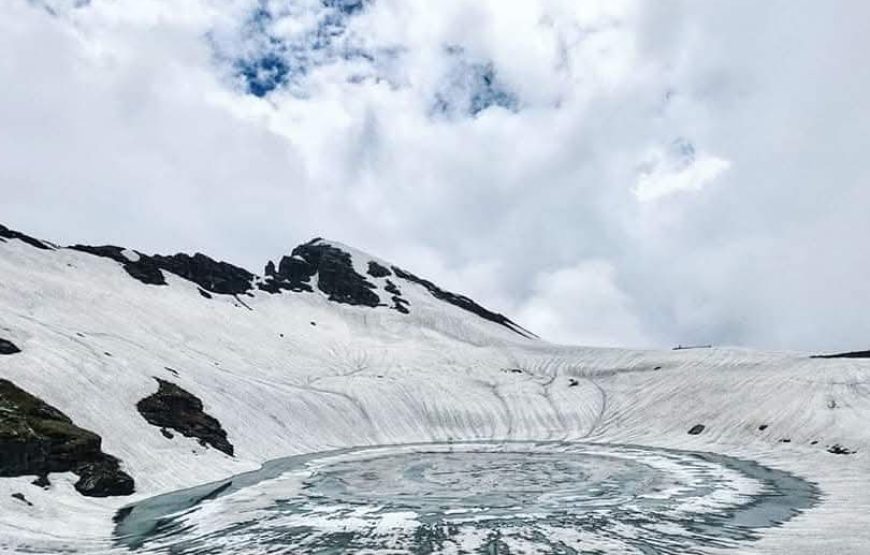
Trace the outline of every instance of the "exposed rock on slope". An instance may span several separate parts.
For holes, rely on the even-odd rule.
[[[258,287],[273,294],[285,290],[298,292],[313,291],[312,282],[316,275],[318,288],[329,296],[330,300],[345,304],[375,307],[384,305],[376,292],[377,286],[355,270],[349,253],[318,238],[295,248],[290,255],[282,258],[277,266],[270,260],[265,269],[267,280]],[[505,327],[516,333],[530,338],[535,336],[503,315],[489,310],[467,297],[443,290],[431,282],[394,266],[390,269],[371,259],[367,264],[367,274],[374,278],[385,278],[392,275],[424,287],[433,297]],[[391,295],[392,309],[405,314],[409,313],[409,304],[393,281],[387,279],[384,290]]]
[[[478,304],[470,298],[441,289],[430,281],[420,278],[393,265],[392,269],[396,276],[407,281],[420,285],[427,289],[434,297],[475,314],[485,319],[501,325],[521,335],[528,337],[536,337],[532,333],[513,322],[504,315],[490,311]]]
[[[231,456],[234,454],[234,447],[227,439],[227,433],[216,419],[204,412],[202,401],[187,391],[170,382],[156,378],[159,385],[158,391],[152,395],[143,399],[137,403],[137,408],[140,413],[150,424],[160,427],[167,437],[172,437],[166,433],[167,428],[174,430],[185,436],[198,439],[201,445],[208,445]]]
[[[314,275],[318,276],[317,287],[328,296],[329,300],[345,304],[375,307],[381,304],[379,296],[373,291],[377,287],[354,269],[350,254],[318,239],[294,248],[290,257],[284,256],[277,267],[271,262],[266,266],[266,273],[269,278],[263,289],[274,292],[284,289],[294,291],[312,291],[311,280]]]
[[[111,259],[121,264],[125,271],[132,277],[145,284],[152,285],[166,285],[166,281],[159,267],[151,260],[140,253],[112,245],[98,246],[75,245],[69,248],[97,256]]]
[[[369,261],[367,273],[371,276],[377,278],[391,276],[392,274],[389,269],[375,261]]]
[[[97,497],[132,494],[134,490],[134,483],[132,478],[119,469],[119,460],[101,451],[101,439],[98,435],[78,427],[64,414],[5,379],[0,379],[0,476],[45,475],[52,472],[73,472],[80,478],[74,487],[83,495]]]
[[[8,340],[0,338],[0,355],[10,355],[15,354],[20,352],[20,350],[15,344]]]
[[[831,359],[850,358],[861,359],[866,358],[870,358],[870,351],[854,351],[852,352],[838,353],[834,354],[820,355],[816,355],[810,358],[823,359]]]
[[[250,290],[254,275],[246,270],[222,261],[216,261],[200,253],[191,256],[181,253],[169,256],[156,255],[150,256],[134,251],[115,246],[96,246],[74,245],[72,249],[111,259],[120,263],[128,274],[145,284],[154,285],[167,285],[161,269],[167,271],[197,284],[205,290],[220,294],[241,294]]]
[[[45,250],[49,250],[52,248],[41,241],[34,238],[14,230],[12,230],[0,224],[0,242],[9,239],[18,239],[33,247]]]
[[[248,292],[252,287],[253,274],[244,269],[222,261],[216,261],[211,258],[200,253],[191,256],[183,253],[170,256],[164,256],[156,255],[150,258],[161,268],[197,284],[204,289],[211,292],[221,294],[240,294]]]

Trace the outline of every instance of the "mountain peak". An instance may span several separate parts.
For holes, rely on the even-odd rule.
[[[501,314],[488,310],[468,297],[444,290],[433,283],[401,268],[336,241],[329,240],[318,237],[293,249],[289,256],[282,257],[277,265],[271,261],[266,265],[264,282],[257,285],[260,289],[272,293],[287,290],[297,292],[313,292],[316,288],[328,296],[329,300],[345,304],[375,308],[386,307],[404,314],[410,314],[413,302],[398,285],[422,288],[429,296],[474,314],[486,320],[501,325],[522,336],[532,338],[537,337]]]
[[[295,247],[290,253],[275,261],[267,261],[262,277],[227,262],[216,260],[202,253],[163,255],[150,255],[134,250],[113,245],[93,246],[76,244],[67,248],[118,262],[129,276],[149,286],[167,286],[166,273],[171,274],[196,284],[202,296],[210,299],[212,295],[254,295],[257,291],[274,295],[286,293],[323,294],[331,302],[352,306],[391,310],[407,316],[418,309],[442,311],[446,304],[503,327],[523,337],[532,338],[537,337],[502,314],[487,309],[468,297],[445,290],[431,282],[397,266],[337,241],[317,237]],[[18,240],[41,250],[53,250],[52,244],[0,226],[0,241]]]

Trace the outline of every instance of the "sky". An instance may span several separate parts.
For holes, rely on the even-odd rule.
[[[0,14],[0,223],[58,243],[117,244],[152,253],[201,251],[256,271],[313,236],[332,238],[380,256],[499,311],[551,341],[589,345],[645,347],[708,344],[808,351],[870,348],[870,168],[870,32],[870,3],[862,1],[732,0],[728,2],[593,0],[3,0]]]

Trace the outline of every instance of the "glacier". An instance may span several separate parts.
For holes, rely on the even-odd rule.
[[[98,497],[80,495],[72,472],[50,473],[47,484],[35,484],[33,475],[0,477],[0,553],[75,553],[182,552],[318,553],[322,546],[285,551],[250,537],[225,533],[246,518],[282,529],[302,525],[320,530],[319,539],[336,525],[378,536],[380,544],[348,553],[462,552],[488,545],[500,553],[860,553],[870,547],[870,466],[866,453],[870,443],[870,361],[859,358],[813,358],[810,353],[711,348],[664,351],[565,346],[548,343],[504,317],[422,279],[402,279],[394,265],[335,241],[308,243],[336,250],[368,286],[357,280],[352,292],[334,289],[336,268],[304,268],[307,252],[286,257],[285,272],[272,263],[273,274],[232,273],[242,281],[197,281],[201,267],[185,258],[152,258],[126,248],[115,258],[55,245],[1,228],[0,243],[0,337],[20,351],[0,356],[0,375],[102,438],[102,447],[136,483],[133,495]],[[219,423],[233,449],[222,451],[196,438],[148,423],[136,404],[157,393],[161,379],[198,398],[203,414]],[[779,487],[804,491],[774,523],[718,538],[685,525],[706,515],[732,515],[774,498]],[[485,490],[488,486],[498,495],[471,502],[448,498],[454,509],[437,513],[458,530],[454,540],[422,551],[404,547],[408,534],[418,530],[429,494]],[[173,551],[173,535],[125,544],[124,529],[149,510],[170,518],[184,538],[219,538],[218,542]],[[522,528],[490,542],[491,529],[480,524],[500,510],[533,517],[548,538],[545,546]],[[628,507],[646,507],[662,517],[654,525],[664,537],[682,537],[688,542],[638,544],[636,522],[623,516]],[[605,491],[604,503],[570,525],[553,521],[560,508],[587,507],[596,491]],[[312,492],[304,511],[267,512],[279,500],[297,499]],[[595,513],[608,525],[591,530],[580,524]],[[144,283],[132,275],[143,270],[165,284]],[[528,474],[511,474],[529,456]],[[194,495],[197,503],[174,505],[182,497]],[[502,494],[515,496],[519,505],[504,504]],[[167,501],[167,512],[153,508]]]

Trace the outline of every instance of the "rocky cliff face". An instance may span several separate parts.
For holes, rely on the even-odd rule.
[[[297,291],[313,291],[312,282],[315,275],[317,276],[317,288],[328,296],[329,300],[344,304],[377,307],[380,303],[380,297],[372,291],[377,287],[354,269],[350,255],[338,248],[330,245],[318,239],[294,248],[290,256],[282,257],[277,267],[270,261],[266,268],[267,281],[262,288],[273,293],[282,290]]]
[[[244,269],[225,262],[215,260],[200,253],[191,256],[183,253],[167,256],[157,255],[149,256],[139,252],[111,245],[99,246],[75,245],[69,248],[93,255],[111,259],[119,263],[130,276],[147,285],[166,285],[163,270],[198,284],[204,290],[219,294],[242,294],[252,289],[253,274]]]
[[[96,434],[78,427],[63,413],[5,379],[0,379],[0,476],[16,476],[29,475],[43,477],[52,472],[73,472],[80,478],[74,487],[83,495],[97,497],[132,494],[134,490],[134,480],[119,468],[119,460],[101,451],[101,438]]]

